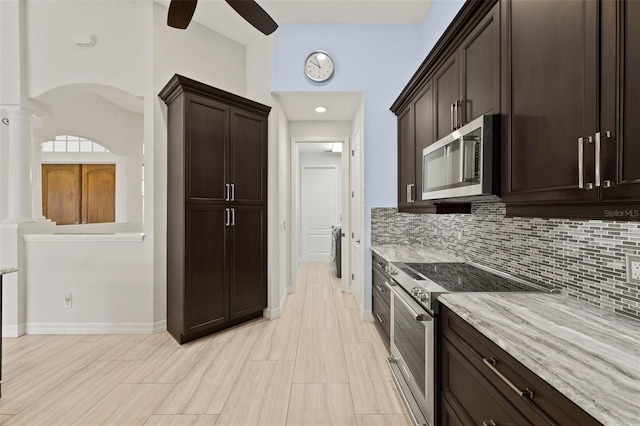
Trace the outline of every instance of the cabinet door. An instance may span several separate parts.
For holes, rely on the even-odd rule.
[[[597,120],[597,2],[591,0],[571,1],[522,1],[514,0],[505,2],[505,17],[501,20],[506,39],[503,44],[505,56],[503,112],[507,112],[503,134],[506,142],[503,158],[503,199],[507,202],[532,202],[586,200],[597,200],[597,190],[579,189],[579,164],[583,160],[585,185],[594,183],[594,144],[584,144],[584,158],[579,159],[578,139],[595,135]]]
[[[510,403],[502,394],[498,392],[455,346],[445,338],[441,338],[441,398],[450,404],[450,410],[456,413],[456,420],[460,419],[464,424],[473,425],[492,424],[491,421],[498,425],[525,425],[530,424]]]
[[[230,306],[232,319],[260,311],[266,307],[266,207],[256,206],[234,206],[232,210],[232,221],[229,253],[230,291]]]
[[[433,107],[433,92],[430,80],[425,87],[416,97],[414,105],[415,135],[415,197],[417,204],[432,204],[428,201],[422,201],[422,183],[423,179],[422,174],[422,169],[423,149],[435,142],[435,133]]]
[[[468,37],[463,42],[459,50],[460,66],[460,77],[461,97],[463,101],[460,113],[460,125],[463,125],[484,114],[497,114],[500,109],[500,37],[499,14],[500,3],[497,3],[480,23],[476,26]]]
[[[640,199],[640,104],[637,99],[640,94],[640,27],[640,3],[636,1],[623,0],[602,3],[602,49],[601,112],[602,156],[602,197],[607,200]],[[611,138],[606,137],[606,131],[611,132]]]
[[[229,319],[227,260],[225,248],[228,230],[225,206],[186,205],[186,258],[184,300],[184,310],[185,322],[183,334],[186,335],[219,325],[225,322]]]
[[[226,168],[228,152],[229,128],[229,107],[221,103],[192,94],[185,94],[185,132],[186,144],[185,148],[186,186],[186,202],[224,201],[226,197],[226,186],[228,174]]]
[[[411,207],[416,194],[414,185],[415,173],[415,150],[414,137],[412,129],[413,121],[413,109],[408,107],[398,115],[398,205],[399,209]]]
[[[80,223],[81,219],[81,165],[77,164],[42,164],[42,207],[44,216],[60,225]]]
[[[267,179],[267,117],[245,111],[231,109],[230,179],[229,183],[233,184],[233,201],[253,203],[266,203]]]
[[[82,223],[100,223],[115,222],[115,190],[116,168],[115,164],[82,164]]]
[[[433,78],[434,91],[435,95],[436,135],[436,141],[452,132],[457,126],[458,120],[454,112],[453,107],[458,105],[459,97],[459,67],[457,55],[453,54],[438,70]]]

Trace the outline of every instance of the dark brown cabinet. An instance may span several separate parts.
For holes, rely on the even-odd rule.
[[[507,204],[507,214],[513,216],[569,217],[611,219],[638,219],[637,203],[640,199],[640,169],[636,166],[640,158],[640,126],[636,118],[640,110],[633,99],[640,90],[640,32],[635,24],[640,17],[640,7],[633,1],[610,1],[534,2],[504,0],[503,45],[509,48],[502,50],[503,76],[503,158],[503,199]]]
[[[597,200],[597,191],[593,190],[594,181],[593,152],[587,145],[595,133],[597,124],[597,2],[589,0],[561,2],[504,1],[505,45],[510,47],[503,49],[506,70],[505,75],[503,134],[505,136],[503,199],[508,203],[521,201],[584,200]],[[581,174],[584,180],[583,189],[579,184]]]
[[[508,354],[445,306],[441,304],[441,314],[439,326],[440,360],[439,388],[440,392],[440,425],[576,425],[600,425],[597,421],[567,398]]]
[[[435,89],[435,103],[437,134],[436,141],[450,133],[458,127],[460,102],[459,91],[459,65],[457,53],[454,53],[436,72],[433,78],[433,82]]]
[[[460,84],[459,127],[483,115],[495,114],[500,113],[500,3],[497,3],[473,29],[461,44],[458,54],[458,59],[460,66]]]
[[[415,146],[413,132],[413,108],[409,104],[398,116],[398,206],[401,210],[413,207],[415,200],[416,193],[415,188]]]
[[[601,146],[601,174],[599,178],[601,186],[601,197],[608,201],[621,201],[640,198],[640,112],[640,107],[637,99],[640,92],[640,26],[640,4],[636,1],[602,1],[602,32],[601,51],[602,56],[601,87],[601,124],[600,128]]]
[[[413,77],[390,109],[398,116],[398,206],[400,211],[436,213],[470,213],[470,203],[446,204],[422,200],[422,163],[423,149],[480,115],[498,113],[500,108],[500,82],[499,78],[500,46],[499,4],[494,1],[482,2],[468,2],[437,45]]]
[[[388,350],[390,346],[390,302],[390,292],[385,283],[391,279],[385,271],[386,261],[373,252],[372,257],[372,308],[376,327]]]
[[[469,32],[458,48],[440,67],[433,78],[436,97],[435,107],[436,111],[437,140],[445,136],[481,115],[488,114],[497,114],[500,110],[500,27],[499,2]]]
[[[267,236],[267,117],[271,108],[176,74],[159,95],[168,106],[168,184],[167,207],[167,329],[180,344],[260,316],[266,306]]]

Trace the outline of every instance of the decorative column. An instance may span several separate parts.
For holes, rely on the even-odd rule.
[[[32,165],[32,112],[25,108],[17,108],[9,111],[9,152],[8,201],[8,222],[16,223],[34,221],[32,206],[32,189],[31,185]]]
[[[45,219],[42,212],[42,143],[45,142],[34,136],[33,138],[31,158],[31,179],[32,201],[32,215],[37,220],[41,220]]]

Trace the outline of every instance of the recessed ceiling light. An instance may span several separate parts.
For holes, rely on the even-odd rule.
[[[319,113],[323,113],[327,111],[327,108],[323,106],[317,106],[316,108],[315,106],[315,111]]]
[[[343,144],[339,142],[334,142],[332,146],[332,151],[330,152],[336,152],[340,153],[342,152],[342,148]]]

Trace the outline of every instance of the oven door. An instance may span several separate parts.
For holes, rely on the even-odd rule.
[[[387,284],[392,296],[391,303],[391,356],[389,362],[396,384],[402,395],[405,403],[416,425],[434,425],[435,399],[435,369],[434,364],[435,346],[435,333],[434,318],[401,288]]]

